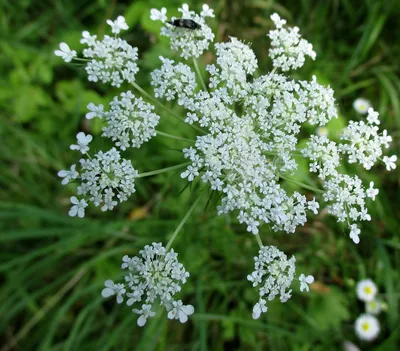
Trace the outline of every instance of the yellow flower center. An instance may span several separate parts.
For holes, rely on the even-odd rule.
[[[372,288],[368,286],[367,287],[366,286],[364,290],[366,294],[371,294],[372,292]]]
[[[363,325],[362,323],[362,330],[366,332],[367,331],[370,329],[370,325],[368,323],[364,323]]]

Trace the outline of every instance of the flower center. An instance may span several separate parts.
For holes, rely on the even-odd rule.
[[[362,330],[366,332],[367,331],[371,328],[370,327],[368,323],[364,323],[363,325],[362,323]]]

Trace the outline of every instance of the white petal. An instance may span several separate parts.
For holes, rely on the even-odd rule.
[[[184,312],[187,316],[188,314],[188,316],[193,314],[194,312],[194,307],[191,305],[185,305],[187,306],[182,306],[182,308],[181,308]]]
[[[61,42],[59,46],[62,51],[66,53],[67,53],[71,51],[68,45],[69,44],[64,43],[66,42]]]
[[[147,318],[143,315],[142,315],[138,318],[137,322],[138,326],[142,327],[146,324]]]
[[[114,290],[110,288],[104,288],[102,291],[101,295],[105,298],[107,298],[113,295],[114,295]]]
[[[179,312],[179,320],[182,324],[183,323],[187,322],[188,318],[188,317],[181,309]]]

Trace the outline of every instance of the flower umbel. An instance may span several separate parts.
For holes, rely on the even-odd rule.
[[[139,251],[139,255],[134,257],[124,256],[122,259],[122,269],[126,270],[125,282],[116,284],[110,280],[105,281],[105,287],[102,292],[102,296],[106,298],[116,294],[118,303],[122,303],[125,297],[127,306],[137,305],[141,305],[141,309],[134,308],[133,312],[139,315],[137,323],[140,326],[144,326],[148,318],[152,317],[156,314],[151,310],[156,303],[164,306],[168,313],[168,319],[179,319],[180,323],[185,323],[190,315],[195,311],[192,305],[183,305],[182,300],[175,300],[174,295],[181,291],[181,286],[186,283],[189,274],[178,260],[178,255],[172,248],[168,253],[161,243],[154,243],[151,245],[146,245],[143,249]]]

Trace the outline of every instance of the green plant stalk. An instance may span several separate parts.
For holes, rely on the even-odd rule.
[[[191,214],[201,198],[201,196],[199,196],[195,202],[192,205],[186,214],[183,218],[174,232],[172,236],[168,242],[166,246],[166,251],[169,251],[170,248],[177,235],[180,231],[183,226],[186,222],[190,215]]]
[[[152,171],[141,173],[137,176],[140,178],[142,178],[159,174],[167,172],[178,169],[190,164],[192,162],[188,162],[180,164],[173,166],[164,168]]]

